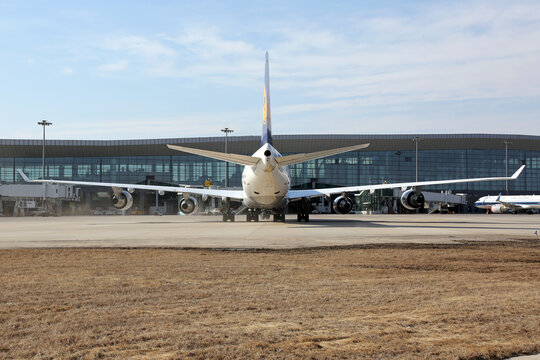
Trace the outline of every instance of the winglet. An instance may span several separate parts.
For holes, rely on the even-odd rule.
[[[527,165],[522,165],[511,177],[512,181],[513,180],[517,179],[525,167]]]
[[[28,177],[22,170],[23,169],[17,169],[17,170],[25,182],[31,182],[33,181],[29,178]]]

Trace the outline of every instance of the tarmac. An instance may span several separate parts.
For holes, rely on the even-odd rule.
[[[223,223],[220,216],[85,216],[0,218],[0,249],[23,248],[97,247],[168,247],[191,248],[254,249],[282,249],[330,246],[347,246],[389,243],[448,244],[463,241],[501,241],[539,238],[534,232],[540,232],[540,215],[480,214],[439,214],[383,215],[311,215],[310,223],[296,222],[296,215],[288,215],[285,223],[275,223],[269,220],[257,222],[245,222],[245,216],[238,215],[234,223]]]
[[[288,215],[285,223],[275,223],[271,221],[245,222],[245,216],[237,216],[234,223],[224,223],[219,216],[77,216],[51,217],[0,217],[0,249],[80,247],[88,248],[117,247],[156,247],[238,249],[281,249],[378,244],[454,244],[466,241],[513,241],[539,239],[540,215],[517,215],[501,214],[495,215],[475,214],[351,215],[311,215],[311,221],[298,223],[295,215]],[[508,360],[540,360],[540,355],[513,357]]]

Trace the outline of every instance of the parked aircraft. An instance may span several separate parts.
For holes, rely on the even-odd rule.
[[[198,202],[192,195],[200,195],[204,201],[209,197],[221,198],[225,206],[223,212],[223,221],[235,221],[235,214],[230,205],[230,201],[241,202],[247,209],[247,221],[259,221],[259,215],[269,218],[272,213],[274,221],[281,222],[285,221],[285,207],[291,202],[297,202],[297,221],[309,221],[310,207],[310,198],[323,196],[330,200],[331,195],[339,194],[332,204],[336,213],[347,214],[353,209],[353,202],[346,194],[363,191],[373,191],[378,189],[403,188],[401,202],[405,208],[412,210],[422,207],[424,203],[422,188],[429,185],[502,180],[515,180],[523,170],[523,165],[510,177],[471,178],[465,179],[427,181],[328,188],[324,189],[294,190],[290,189],[289,165],[365,148],[370,144],[362,144],[327,150],[283,156],[273,147],[271,125],[268,52],[266,54],[263,117],[263,131],[261,139],[261,147],[251,156],[218,152],[173,145],[166,145],[171,149],[243,165],[242,190],[222,189],[200,189],[183,187],[72,181],[45,179],[31,180],[19,169],[17,170],[26,182],[54,183],[111,187],[113,192],[112,200],[115,207],[121,210],[128,210],[133,204],[132,194],[136,189],[157,191],[162,194],[166,192],[174,192],[182,197],[179,206],[181,211],[186,214],[195,214],[198,209]]]
[[[504,196],[500,194],[497,196],[484,196],[474,203],[475,206],[479,208],[484,209],[489,213],[489,212],[498,214],[508,212],[532,212],[533,209],[540,209],[540,195],[518,195]]]

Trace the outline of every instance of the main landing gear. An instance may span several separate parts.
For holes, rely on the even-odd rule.
[[[297,221],[300,222],[303,220],[306,222],[309,222],[309,213],[298,213],[297,216]]]
[[[227,197],[224,201],[224,207],[222,208],[223,218],[223,222],[225,222],[229,221],[234,222],[235,220],[235,215],[230,206],[230,199],[228,198]]]
[[[303,220],[306,222],[309,222],[309,215],[311,211],[311,203],[309,198],[304,198],[299,201],[298,205],[297,216],[297,221],[300,222]]]
[[[234,222],[235,220],[235,215],[229,208],[227,211],[223,213],[223,222],[225,222],[229,221]]]
[[[285,222],[285,213],[283,209],[281,209],[274,213],[273,217],[273,221],[276,222]]]

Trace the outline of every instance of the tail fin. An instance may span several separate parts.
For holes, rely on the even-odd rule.
[[[269,63],[268,52],[266,52],[265,71],[265,79],[264,96],[263,119],[263,131],[261,141],[261,145],[265,145],[267,143],[272,145],[271,121],[270,102],[269,77]]]

